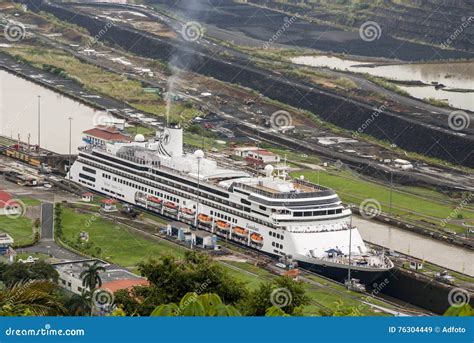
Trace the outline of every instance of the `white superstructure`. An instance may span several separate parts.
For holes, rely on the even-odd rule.
[[[205,158],[203,152],[199,150],[194,153],[183,153],[182,129],[178,126],[169,126],[152,140],[146,140],[139,134],[134,142],[107,144],[105,149],[89,146],[82,149],[71,169],[70,176],[72,180],[109,197],[139,206],[155,212],[212,232],[226,238],[273,255],[292,257],[304,266],[342,281],[347,273],[350,252],[351,268],[358,278],[368,280],[361,274],[370,273],[370,280],[394,266],[385,256],[375,254],[366,247],[357,229],[353,226],[350,234],[351,209],[344,206],[334,191],[300,179],[291,179],[276,177],[271,166],[265,167],[266,177],[254,177],[243,171],[220,168],[216,161]]]

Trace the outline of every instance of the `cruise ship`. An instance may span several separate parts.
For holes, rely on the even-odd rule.
[[[352,277],[367,285],[382,277],[393,267],[393,263],[384,254],[373,251],[366,246],[357,228],[351,225],[351,209],[343,205],[337,194],[332,190],[302,179],[290,179],[286,176],[275,175],[273,166],[267,165],[263,176],[253,176],[245,171],[220,167],[216,161],[205,157],[202,150],[186,154],[183,149],[183,129],[178,125],[169,125],[158,133],[155,138],[147,140],[143,135],[137,135],[132,142],[116,142],[98,145],[88,140],[86,146],[80,148],[77,159],[71,167],[69,179],[106,196],[188,224],[192,227],[209,231],[221,237],[279,258],[285,257],[294,261],[301,267],[341,282],[347,282],[349,267]]]

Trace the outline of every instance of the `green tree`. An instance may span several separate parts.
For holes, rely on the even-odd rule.
[[[465,316],[474,316],[474,310],[469,303],[468,303],[461,306],[451,306],[444,314],[444,316],[462,317]]]
[[[4,282],[7,287],[20,282],[24,282],[30,280],[48,280],[57,283],[59,275],[55,269],[50,265],[42,261],[38,261],[34,263],[21,263],[17,262],[10,265],[6,265],[0,269],[0,279]]]
[[[31,280],[17,283],[0,291],[0,316],[56,316],[66,314],[66,310],[60,301],[58,296],[56,295],[57,285],[47,280]]]
[[[102,280],[100,276],[100,272],[105,272],[105,268],[102,266],[102,262],[96,260],[93,264],[84,264],[85,270],[81,272],[80,277],[82,280],[82,285],[88,288],[92,294],[96,288],[102,286]]]
[[[153,294],[159,302],[156,304],[171,303],[177,303],[185,295],[190,292],[205,293],[217,293],[225,303],[234,304],[238,302],[247,295],[245,284],[230,277],[224,269],[205,255],[194,252],[187,252],[183,260],[177,260],[170,256],[166,256],[157,261],[152,261],[138,265],[142,275],[146,277],[154,288]]]
[[[67,308],[69,316],[89,316],[91,312],[91,300],[89,296],[89,292],[84,292],[80,295],[75,294],[62,300],[65,308]]]
[[[120,290],[114,293],[114,303],[124,311],[129,316],[149,316],[150,314],[155,308],[157,306],[164,303],[163,299],[159,295],[155,294],[155,287],[141,286],[137,286],[129,290]]]
[[[167,304],[158,306],[152,313],[151,316],[241,316],[240,312],[234,307],[230,305],[225,305],[217,294],[213,293],[208,293],[199,295],[194,292],[188,292],[181,300],[178,305],[174,303]]]
[[[252,316],[265,316],[269,310],[269,314],[282,313],[270,308],[277,307],[284,313],[290,315],[294,315],[298,313],[297,309],[301,306],[305,305],[309,303],[309,299],[306,295],[303,283],[294,280],[288,277],[279,277],[271,281],[261,284],[259,288],[249,294],[248,298],[241,303],[242,310],[244,311],[245,315]]]

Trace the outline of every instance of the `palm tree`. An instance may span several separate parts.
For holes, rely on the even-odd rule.
[[[82,279],[82,283],[83,287],[88,287],[92,294],[97,287],[102,287],[102,280],[99,274],[101,272],[105,272],[105,268],[103,267],[101,262],[97,260],[92,264],[84,264],[84,267],[88,268],[81,272],[80,277]]]
[[[167,304],[159,306],[152,312],[151,316],[241,316],[240,312],[231,305],[225,305],[217,294],[212,293],[199,295],[193,292],[189,292],[183,297],[178,305],[174,303]]]
[[[31,280],[17,283],[8,288],[0,290],[0,316],[51,316],[64,315],[66,311],[59,299],[54,293],[58,285],[46,280]]]

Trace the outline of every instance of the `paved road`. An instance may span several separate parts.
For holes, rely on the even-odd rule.
[[[42,205],[41,218],[42,218],[41,223],[42,223],[41,230],[41,241],[50,241],[54,239],[54,205],[51,203],[43,203]]]
[[[85,257],[65,249],[56,244],[54,241],[43,241],[38,244],[32,247],[25,248],[21,249],[16,249],[16,253],[39,253],[43,254],[50,255],[54,258],[60,260],[66,260],[70,261],[83,260]]]

